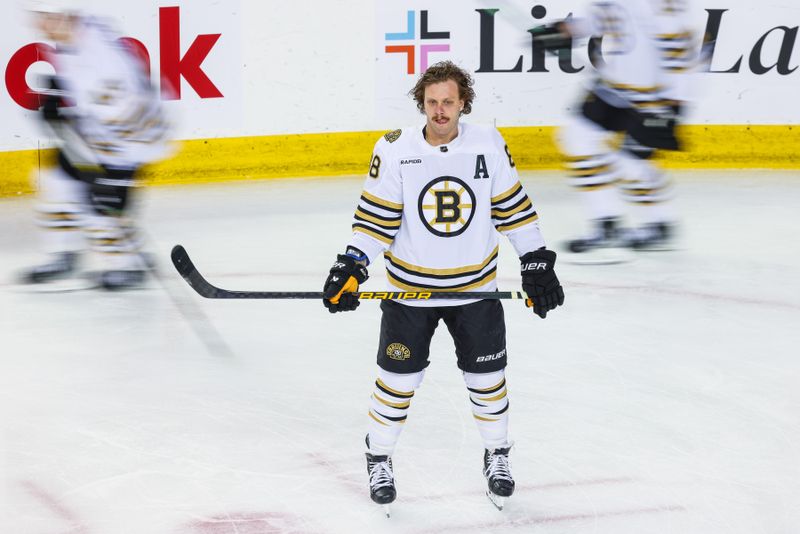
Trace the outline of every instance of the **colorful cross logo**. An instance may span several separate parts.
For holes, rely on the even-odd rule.
[[[385,45],[385,53],[405,53],[407,60],[407,74],[415,74],[416,44],[405,44],[401,45]],[[407,30],[403,32],[385,34],[385,41],[415,40],[416,28],[416,11],[407,11]],[[450,32],[432,32],[428,30],[428,10],[420,10],[420,40],[442,40],[450,38]],[[449,44],[419,44],[420,72],[426,71],[428,67],[428,55],[433,52],[448,52],[450,48]]]

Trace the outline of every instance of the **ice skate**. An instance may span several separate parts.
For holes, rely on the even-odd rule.
[[[513,494],[514,490],[515,484],[510,472],[509,453],[511,447],[495,449],[491,451],[487,449],[484,454],[484,468],[483,473],[487,480],[487,486],[486,495],[497,509],[502,511],[505,503],[505,500]]]
[[[663,222],[649,224],[635,230],[631,234],[629,240],[629,247],[636,251],[667,251],[676,249],[674,241],[675,233],[675,229],[674,225]]]
[[[605,264],[622,263],[632,260],[632,255],[628,249],[627,231],[620,226],[618,219],[614,218],[606,218],[593,221],[593,227],[591,233],[585,237],[574,239],[565,243],[565,247],[569,253],[564,255],[564,260],[575,264]]]
[[[66,252],[53,255],[52,261],[33,267],[22,275],[22,283],[35,284],[46,283],[67,278],[73,275],[75,271],[77,262],[77,254],[73,252]]]
[[[367,467],[367,471],[369,475],[370,497],[376,503],[382,505],[387,517],[390,517],[390,504],[396,499],[396,492],[391,457],[384,455],[374,455],[366,451]],[[366,442],[369,449],[369,438],[367,437]]]
[[[99,273],[100,286],[106,290],[115,291],[140,288],[143,284],[145,279],[145,271],[141,270],[110,270]]]
[[[22,273],[19,281],[26,286],[26,290],[33,290],[37,292],[61,292],[82,290],[97,287],[95,282],[80,274],[77,268],[78,260],[78,252],[64,252],[53,254],[50,262],[35,266]]]

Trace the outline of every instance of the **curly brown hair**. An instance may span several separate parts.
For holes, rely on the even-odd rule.
[[[452,61],[446,60],[437,63],[429,67],[421,76],[413,88],[409,93],[414,99],[420,112],[424,114],[424,95],[426,87],[433,84],[444,82],[448,80],[452,80],[457,84],[459,91],[459,98],[464,101],[464,106],[461,114],[465,115],[470,113],[472,108],[472,103],[475,97],[475,92],[473,88],[474,81],[468,72],[454,64]]]

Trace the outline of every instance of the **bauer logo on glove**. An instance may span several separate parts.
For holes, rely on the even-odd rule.
[[[547,312],[563,304],[564,300],[564,291],[554,271],[554,267],[556,259],[556,252],[542,248],[526,254],[520,258],[521,262],[522,287],[528,297],[525,304],[532,309],[540,318],[546,318]]]

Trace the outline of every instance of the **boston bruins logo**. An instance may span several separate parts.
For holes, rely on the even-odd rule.
[[[389,358],[397,360],[405,360],[411,357],[411,351],[404,345],[400,343],[392,343],[387,347],[386,354]]]
[[[423,188],[418,201],[418,209],[420,218],[427,229],[435,235],[442,237],[453,237],[462,234],[468,227],[475,213],[476,198],[474,193],[466,183],[458,178],[450,176],[441,176],[431,181]]]

